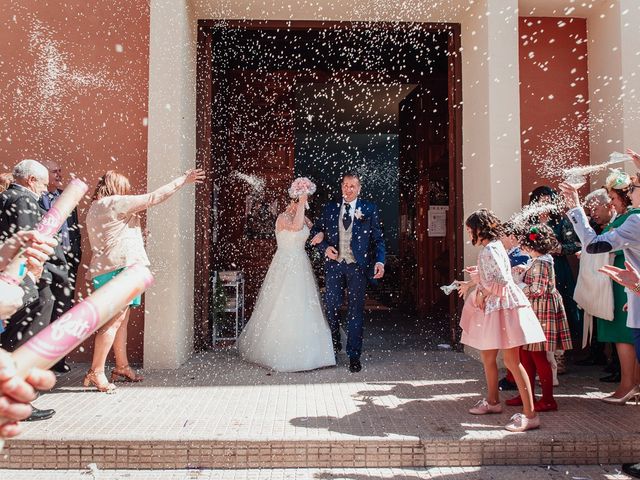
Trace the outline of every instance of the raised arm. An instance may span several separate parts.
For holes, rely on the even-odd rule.
[[[278,231],[286,230],[293,231],[300,231],[305,224],[305,207],[307,199],[307,195],[303,195],[299,197],[294,217],[292,218],[284,214],[280,215],[278,218],[276,227]]]
[[[183,187],[187,185],[201,183],[205,178],[205,174],[203,170],[199,169],[185,171],[185,174],[162,186],[150,193],[139,195],[132,195],[122,196],[118,202],[119,208],[124,214],[130,214],[145,210],[151,207],[159,204],[167,200]]]
[[[583,246],[583,253],[596,254],[620,250],[632,247],[640,247],[640,237],[637,235],[640,230],[640,215],[636,214],[630,215],[620,227],[606,232],[598,236],[590,225],[584,209],[580,205],[577,190],[571,185],[563,183],[560,185],[567,204],[570,209],[567,216],[573,225],[575,231]]]

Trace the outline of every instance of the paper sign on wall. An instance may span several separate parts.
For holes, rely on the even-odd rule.
[[[449,206],[430,206],[428,212],[428,237],[446,237],[446,223],[447,213],[449,209]]]

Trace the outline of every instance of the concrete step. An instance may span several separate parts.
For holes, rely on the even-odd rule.
[[[0,470],[0,475],[3,480],[199,480],[326,480],[369,480],[380,479],[403,480],[426,480],[446,478],[448,480],[512,480],[516,479],[539,480],[595,479],[612,480],[628,480],[631,478],[621,473],[619,465],[607,465],[589,466],[567,465],[543,466],[461,467],[403,468],[319,469],[275,469],[209,470],[196,469],[163,471],[155,470],[99,470],[94,466],[79,470]]]
[[[503,428],[517,408],[509,407],[500,415],[472,416],[467,411],[485,390],[481,365],[460,352],[421,350],[412,346],[372,350],[363,359],[364,371],[351,375],[346,368],[348,360],[341,357],[338,367],[302,373],[275,373],[241,361],[234,350],[217,350],[195,357],[178,371],[148,371],[142,384],[121,384],[114,395],[102,394],[79,386],[87,366],[74,366],[72,373],[60,379],[56,390],[37,399],[36,406],[58,410],[52,420],[25,424],[23,436],[8,442],[0,459],[0,469],[81,469],[94,462],[99,469],[272,468],[396,468],[510,465],[616,464],[640,460],[640,406],[629,405],[622,407],[605,404],[599,400],[608,393],[598,381],[599,370],[575,367],[572,374],[562,376],[555,394],[561,410],[542,414],[541,429],[514,435]]]

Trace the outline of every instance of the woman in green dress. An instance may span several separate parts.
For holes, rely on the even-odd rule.
[[[627,327],[627,312],[623,309],[627,302],[627,295],[624,287],[613,281],[614,317],[612,321],[597,318],[597,336],[599,342],[609,342],[614,343],[619,357],[621,369],[620,373],[621,379],[618,388],[609,396],[601,399],[608,403],[618,403],[617,400],[625,395],[636,386],[637,366],[633,337],[631,329]],[[605,187],[617,214],[605,228],[604,232],[620,227],[631,214],[638,213],[639,209],[630,207],[631,202],[627,194],[628,188],[631,183],[631,178],[624,171],[614,170],[607,178]],[[625,257],[622,251],[612,252],[613,258],[613,265],[620,268],[625,268]]]

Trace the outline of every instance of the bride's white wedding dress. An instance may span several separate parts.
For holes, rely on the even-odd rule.
[[[316,281],[304,247],[310,232],[306,225],[299,231],[276,231],[277,249],[260,290],[252,316],[238,339],[239,354],[246,360],[282,372],[302,371],[335,365],[335,359],[330,330],[321,307]]]

